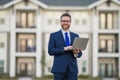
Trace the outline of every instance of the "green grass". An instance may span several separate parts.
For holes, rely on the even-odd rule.
[[[14,78],[9,77],[9,75],[7,74],[0,74],[0,80],[17,80],[17,77],[12,77]]]
[[[53,75],[45,75],[47,76],[43,76],[40,78],[33,78],[33,80],[53,80]]]
[[[88,75],[79,75],[78,77],[79,79],[77,80],[102,80],[102,79],[98,77],[94,78],[93,78]],[[53,75],[47,75],[45,76],[44,76],[40,78],[33,78],[33,80],[53,80]]]
[[[120,78],[116,79],[119,80],[120,80]]]
[[[98,77],[94,78],[90,77],[92,76],[86,75],[79,75],[78,77],[79,79],[77,80],[102,80],[102,79]],[[37,77],[32,78],[32,80],[53,80],[53,75],[46,75],[40,78],[35,78]],[[11,78],[10,78],[8,74],[0,74],[0,80],[17,80],[17,77]],[[118,80],[119,80],[119,79],[118,78]]]
[[[80,75],[77,77],[81,80],[102,80],[102,78],[100,77],[96,77],[94,78],[89,75]]]

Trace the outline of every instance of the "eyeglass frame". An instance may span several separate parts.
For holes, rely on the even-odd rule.
[[[72,21],[70,20],[59,20],[62,22],[67,22],[67,23]]]

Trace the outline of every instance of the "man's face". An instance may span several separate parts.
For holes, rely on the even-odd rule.
[[[67,16],[63,16],[61,19],[61,26],[63,30],[68,30],[70,26],[71,22],[70,17]]]

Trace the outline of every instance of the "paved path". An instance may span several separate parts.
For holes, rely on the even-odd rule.
[[[32,80],[32,78],[30,77],[19,77],[18,80]]]

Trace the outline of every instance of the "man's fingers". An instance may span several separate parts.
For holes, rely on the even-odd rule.
[[[66,46],[68,47],[64,47],[64,50],[72,50],[72,46]]]
[[[73,53],[76,54],[80,52],[82,50],[77,48],[73,50]]]

